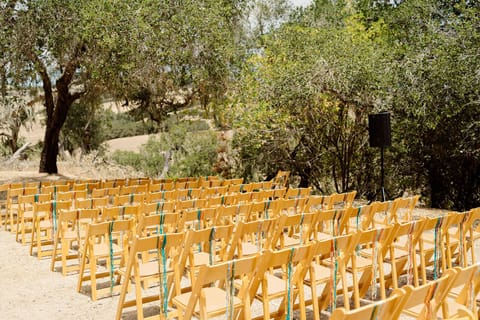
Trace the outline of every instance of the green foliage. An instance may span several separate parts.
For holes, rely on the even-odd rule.
[[[239,88],[241,104],[232,105],[230,123],[237,130],[233,144],[239,151],[242,174],[246,178],[256,175],[270,176],[280,169],[289,171],[300,176],[302,185],[313,185],[324,192],[345,191],[354,188],[361,192],[365,191],[370,178],[363,175],[363,155],[361,151],[366,143],[366,115],[380,105],[382,92],[379,88],[378,82],[382,81],[377,72],[378,68],[387,65],[386,48],[380,36],[384,27],[381,21],[367,31],[360,17],[355,14],[350,14],[333,24],[319,18],[309,16],[301,23],[286,23],[263,38],[264,47],[250,57],[249,68],[244,70]]]
[[[149,176],[160,176],[160,175],[172,177],[189,176],[201,176],[213,174],[213,166],[217,157],[217,138],[216,133],[208,130],[198,130],[200,121],[192,121],[185,120],[177,123],[169,123],[169,130],[161,133],[157,136],[150,137],[147,143],[143,145],[139,153],[121,151],[117,151],[111,156],[115,161],[123,165],[129,165]]]
[[[70,117],[67,118],[61,132],[61,136],[60,140],[65,150],[71,152],[80,147],[83,153],[88,153],[93,150],[97,150],[105,139],[108,131],[108,121],[104,113],[101,112],[95,104],[80,102],[78,103],[74,103],[70,111]]]
[[[106,120],[108,124],[108,129],[105,133],[105,140],[109,140],[118,138],[127,137],[138,135],[150,134],[157,131],[156,125],[148,121],[138,121],[133,117],[127,113],[116,113],[109,110],[105,110],[101,112],[105,113],[103,116]]]

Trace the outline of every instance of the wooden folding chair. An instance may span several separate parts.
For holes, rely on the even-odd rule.
[[[251,295],[255,294],[255,298],[259,300],[263,303],[263,319],[277,318],[285,316],[287,320],[291,318],[296,307],[295,302],[298,296],[299,300],[300,319],[306,319],[306,311],[303,281],[308,270],[313,254],[312,245],[304,245],[275,251],[267,250],[261,262],[262,264],[259,268],[259,274],[261,286],[256,288],[252,284]],[[280,299],[282,300],[277,310],[273,312],[270,311],[270,301]]]
[[[223,185],[240,185],[244,183],[244,179],[242,178],[234,178],[226,180],[223,181]]]
[[[113,198],[113,206],[136,205],[143,205],[145,201],[145,197],[146,197],[144,193],[135,193],[137,194],[133,194],[115,195]]]
[[[125,270],[121,269],[120,270],[124,277],[117,309],[116,318],[118,320],[122,318],[123,309],[136,306],[137,314],[137,319],[144,319],[144,305],[154,302],[160,302],[160,308],[159,313],[151,315],[146,319],[167,319],[177,316],[176,312],[171,310],[171,297],[181,294],[180,287],[181,270],[178,262],[182,251],[182,246],[184,239],[184,233],[166,233],[145,237],[136,237],[131,247]],[[142,283],[155,282],[159,284],[159,288],[158,292],[152,293],[153,289],[146,293],[147,284],[142,289]],[[135,284],[135,299],[126,301],[126,297],[131,281]],[[148,262],[143,259],[146,254],[149,258]]]
[[[278,188],[288,187],[289,180],[288,182],[288,180],[290,176],[290,171],[285,171],[279,170],[276,175],[272,180],[273,184],[273,188],[277,189]]]
[[[344,214],[344,221],[342,230],[340,230],[341,234],[354,232],[365,231],[370,228],[371,224],[372,215],[370,215],[370,210],[371,206],[366,204],[365,206],[355,207],[349,207],[345,209]]]
[[[235,224],[235,222],[234,218],[236,214],[236,207],[234,206],[230,206],[222,205],[217,208],[216,212],[216,216],[214,225],[218,226],[223,225]]]
[[[305,198],[309,197],[311,192],[311,187],[307,187],[309,188],[288,188],[284,196],[286,199]]]
[[[76,199],[74,203],[74,207],[77,209],[87,209],[98,208],[107,207],[110,205],[108,196],[103,196],[105,197],[96,198]]]
[[[399,278],[406,273],[407,279],[407,284],[410,285],[419,286],[420,282],[419,271],[419,264],[417,256],[417,250],[423,230],[425,219],[421,219],[405,223],[396,224],[396,233],[394,239],[389,248],[388,255],[384,257],[384,263],[390,263],[391,267],[391,272],[389,276],[389,282],[391,282],[394,289],[399,288]]]
[[[330,201],[330,196],[310,195],[307,199],[304,207],[304,211],[307,212],[313,212],[321,210],[326,210],[327,206]]]
[[[52,200],[62,201],[71,200],[69,201],[74,201],[77,199],[86,199],[87,197],[87,191],[85,190],[74,190],[70,191],[62,192],[57,192],[54,199]]]
[[[50,194],[37,194],[33,195],[18,196],[18,202],[16,232],[16,240],[17,242],[21,241],[22,245],[25,245],[27,242],[26,234],[31,234],[33,229],[34,215],[34,203],[41,202],[48,202],[52,199]]]
[[[98,198],[105,197],[109,194],[107,194],[108,188],[95,188],[97,189],[92,189],[90,194],[90,198]],[[120,190],[119,188],[118,191]]]
[[[326,239],[346,233],[343,231],[346,230],[345,217],[345,209],[335,209],[331,210],[326,210],[314,212],[317,216],[315,220],[314,234],[313,235],[314,239],[318,240]]]
[[[461,240],[463,255],[465,257],[464,266],[468,265],[467,256],[468,251],[470,251],[471,264],[475,264],[477,260],[477,256],[475,250],[476,242],[480,237],[480,223],[479,225],[480,217],[480,208],[471,209],[468,213],[468,217],[466,221],[463,226],[461,239],[464,241]]]
[[[205,206],[208,207],[213,207],[217,208],[225,204],[225,196],[218,196],[216,195],[208,198],[206,198],[206,202]]]
[[[248,222],[239,221],[234,231],[226,260],[259,254],[270,248],[271,250],[271,244],[272,238],[277,226],[277,219],[269,219],[265,220],[259,220]]]
[[[140,185],[136,184],[134,185],[122,186],[120,189],[120,195],[127,195],[131,194],[144,193],[144,194],[148,193],[148,184],[144,184]]]
[[[176,201],[177,199],[177,191],[178,190],[175,189],[171,190],[164,190],[159,192],[155,192],[147,193],[146,198],[146,203],[151,202],[172,201]]]
[[[444,301],[442,308],[442,316],[446,319],[454,317],[460,312],[464,315],[467,314],[471,314],[471,319],[478,319],[478,310],[476,300],[476,298],[480,290],[479,280],[480,272],[478,265],[472,265],[465,268],[456,267],[454,269],[456,273],[455,279],[452,284],[450,291]]]
[[[274,201],[275,205],[275,210],[277,214],[282,214],[293,215],[298,214],[304,211],[304,208],[307,198],[299,198],[285,199],[279,198]]]
[[[450,269],[440,278],[436,280],[428,282],[417,287],[410,286],[408,285],[401,288],[405,291],[408,298],[401,313],[420,320],[430,320],[437,319],[437,314],[441,308],[444,301],[448,294],[451,287],[455,281],[456,273],[453,269]]]
[[[10,184],[5,184],[5,183],[0,185],[0,227],[5,225],[5,231],[9,220],[8,212],[7,209],[7,199],[8,191],[10,187]]]
[[[443,240],[443,236],[445,229],[445,227],[448,223],[448,216],[439,216],[433,218],[427,217],[423,224],[422,234],[420,237],[417,252],[420,255],[422,283],[426,283],[428,281],[427,276],[427,267],[432,266],[433,279],[438,278],[446,269],[447,264],[446,257],[445,243]],[[433,235],[433,241],[428,239],[432,239]]]
[[[371,304],[366,305],[356,309],[348,311],[344,308],[338,308],[333,311],[330,320],[353,320],[376,319],[383,319],[396,320],[400,318],[401,311],[408,298],[407,294],[401,289],[397,289],[387,298]]]
[[[383,202],[377,201],[370,204],[370,213],[369,213],[372,217],[371,224],[371,228],[375,228],[390,225],[395,222],[391,220],[390,209],[392,205],[392,201],[385,201]]]
[[[309,271],[304,279],[304,284],[310,287],[311,291],[311,301],[306,301],[306,304],[313,304],[314,319],[319,320],[321,311],[326,309],[330,306],[332,310],[336,308],[338,292],[342,292],[346,309],[350,309],[347,274],[346,271],[347,265],[353,253],[360,233],[352,234],[335,237],[318,241],[312,248],[312,262],[308,265]],[[318,295],[317,290],[318,285],[324,285],[322,292]]]
[[[207,203],[207,199],[193,199],[189,200],[177,200],[176,203],[175,207],[175,211],[181,213],[185,211],[189,211],[200,208],[205,208]]]
[[[34,203],[33,217],[32,240],[30,244],[30,255],[33,255],[33,249],[36,248],[38,259],[52,255],[53,249],[47,251],[44,247],[54,246],[54,236],[58,228],[58,215],[61,210],[70,210],[72,207],[72,201],[56,201],[54,200],[50,202],[38,203]]]
[[[179,311],[178,319],[190,319],[195,316],[201,319],[206,319],[220,315],[226,315],[230,318],[237,319],[240,312],[243,319],[247,320],[251,319],[251,301],[249,289],[251,279],[255,277],[256,265],[258,260],[257,257],[248,257],[240,259],[228,261],[217,265],[202,265],[199,270],[197,280],[191,291],[174,297],[172,301]],[[240,279],[241,284],[240,288],[236,289],[235,279]]]
[[[55,271],[55,263],[61,261],[61,272],[64,277],[68,273],[79,270],[79,263],[74,264],[68,264],[69,261],[75,260],[79,262],[79,256],[78,251],[86,236],[86,229],[88,224],[93,223],[98,223],[100,219],[100,208],[94,209],[85,209],[65,210],[59,211],[58,218],[58,227],[54,239],[53,250],[51,264],[51,271]],[[60,255],[59,257],[58,251],[60,251]],[[75,242],[76,247],[73,246]]]
[[[179,214],[171,212],[160,212],[159,214],[149,215],[140,215],[137,227],[136,235],[143,237],[158,233],[174,233],[183,231],[183,227],[179,224],[180,218]]]
[[[413,220],[413,211],[420,197],[419,195],[411,197],[403,198],[397,198],[393,200],[392,205],[390,209],[390,220],[396,223],[403,222],[408,222]]]
[[[179,262],[181,268],[188,271],[190,282],[193,286],[197,278],[199,266],[206,264],[212,265],[228,260],[228,246],[232,237],[233,227],[232,225],[228,226],[220,226],[208,228],[200,230],[189,230],[186,235],[185,244],[182,256]]]
[[[197,230],[210,227],[215,225],[216,215],[216,208],[199,208],[195,209],[186,210],[181,212],[180,224],[186,229],[195,229]]]
[[[361,232],[356,245],[355,254],[352,255],[351,263],[347,270],[352,273],[353,279],[353,297],[355,309],[360,307],[360,298],[364,297],[370,288],[372,300],[375,300],[377,295],[377,283],[379,283],[380,299],[386,299],[386,289],[385,274],[383,262],[386,255],[396,234],[396,227],[389,226],[381,229],[373,229]],[[360,272],[362,277],[357,277]]]
[[[330,195],[329,200],[330,200],[327,206],[327,209],[331,210],[332,209],[343,209],[346,207],[346,203],[345,200],[346,194],[344,193],[334,193]]]
[[[83,191],[88,192],[86,183],[76,183],[75,181],[71,187],[71,191]]]
[[[277,227],[272,237],[271,244],[272,249],[280,249],[309,243],[313,238],[312,233],[316,231],[315,226],[318,215],[315,213],[308,213],[304,214],[288,215],[283,214],[278,218]]]
[[[150,182],[150,178],[146,177],[132,177],[127,180],[126,186],[131,186],[148,185]]]
[[[101,220],[103,221],[122,220],[126,220],[133,219],[135,224],[138,220],[141,213],[142,207],[138,205],[125,205],[123,206],[105,207],[101,208],[102,213],[101,214]]]
[[[133,220],[116,220],[118,221],[103,222],[96,224],[89,224],[85,243],[80,249],[81,258],[80,269],[77,287],[77,291],[81,292],[83,283],[90,280],[91,296],[93,301],[97,300],[98,295],[106,292],[112,294],[120,288],[120,276],[118,269],[124,267],[128,254],[128,245],[130,238],[132,240]],[[100,289],[97,288],[97,279],[109,277],[109,287]],[[100,261],[105,261],[106,265],[106,271],[97,272],[97,268],[100,264]],[[85,276],[85,271],[88,266],[89,274]],[[113,278],[118,275],[117,281]],[[118,241],[114,242],[115,237]]]
[[[11,184],[9,188],[7,193],[6,206],[6,210],[9,220],[10,232],[14,233],[16,229],[14,226],[18,221],[18,200],[19,196],[26,195],[33,195],[38,193],[38,188],[34,187],[24,188],[22,183],[18,184]],[[7,224],[6,229],[7,231]]]
[[[148,202],[144,205],[142,210],[144,215],[150,215],[155,214],[155,215],[163,213],[171,213],[175,212],[176,201],[159,201],[157,202]]]
[[[251,202],[250,206],[250,210],[248,216],[246,217],[246,221],[252,221],[262,219],[267,219],[274,218],[278,216],[278,212],[275,205],[274,206],[275,202],[270,200],[265,200],[267,201],[255,202]]]
[[[66,192],[70,191],[70,185],[66,184],[53,184],[55,185],[47,186],[42,186],[40,190],[40,193],[45,194],[49,193],[52,194],[52,198],[54,198],[57,192]]]

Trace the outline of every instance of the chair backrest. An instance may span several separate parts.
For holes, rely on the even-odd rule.
[[[300,213],[304,211],[304,208],[307,198],[303,197],[304,198],[296,198],[284,199],[280,198],[275,200],[275,210],[277,214],[287,214],[289,215],[296,214]]]
[[[95,188],[97,189],[92,189],[90,197],[95,198],[103,197],[107,196],[107,188]]]
[[[258,290],[261,280],[265,277],[265,273],[269,272],[282,270],[284,272],[283,279],[289,277],[292,282],[291,286],[299,285],[294,283],[294,281],[303,281],[310,265],[313,255],[313,245],[303,245],[276,251],[269,249],[264,253],[257,268],[256,279],[250,284],[250,296],[253,298]],[[285,294],[291,289],[287,287],[289,280],[286,283]],[[292,274],[288,275],[288,270],[292,270]]]
[[[385,319],[394,320],[399,319],[402,309],[408,297],[404,290],[401,289],[397,289],[387,298],[380,301],[376,302],[348,311],[344,308],[336,308],[332,313],[330,320],[354,320],[377,319]]]
[[[133,219],[134,221],[138,221],[139,217],[141,213],[141,206],[135,205],[124,205],[126,206],[103,207],[101,217],[102,217],[102,221],[123,220]]]
[[[139,205],[144,203],[145,199],[145,194],[143,193],[131,193],[133,194],[128,194],[118,195],[114,196],[113,201],[113,205],[116,206],[128,205],[139,204]]]
[[[284,248],[286,244],[285,238],[295,239],[291,245],[305,244],[310,242],[311,234],[316,230],[315,227],[316,220],[318,215],[315,213],[301,213],[303,214],[289,215],[282,214],[278,219],[276,229],[272,236],[271,245],[271,249]]]
[[[197,209],[192,209],[183,211],[181,215],[181,224],[184,228],[193,229],[201,229],[213,226],[215,224],[216,216],[216,208],[199,208]]]
[[[275,208],[274,201],[269,200],[265,200],[267,201],[252,202],[250,206],[250,210],[249,213],[247,217],[247,221],[252,221],[262,219],[266,219],[273,218],[277,216]]]
[[[78,208],[98,208],[110,206],[109,197],[107,196],[104,197],[97,198],[77,199],[75,201],[75,207]]]
[[[307,199],[304,209],[305,212],[313,212],[315,211],[327,209],[327,206],[330,200],[330,196],[313,195],[309,195]]]
[[[160,233],[171,233],[179,231],[178,225],[180,217],[177,213],[163,213],[151,215],[140,215],[139,220],[137,226],[137,232],[136,234],[143,237],[151,234]]]
[[[268,219],[264,220],[259,220],[248,222],[244,222],[242,221],[238,222],[232,238],[232,240],[228,254],[228,259],[239,258],[244,256],[247,254],[244,249],[244,244],[247,243],[255,250],[251,250],[253,254],[260,253],[267,249],[271,248],[271,244],[272,238],[277,226],[277,219]]]
[[[327,234],[331,236],[338,236],[344,233],[345,229],[345,209],[333,209],[331,210],[325,210],[314,212],[317,216],[315,220],[315,228],[314,228],[316,232],[321,232]],[[313,238],[318,239],[317,234],[315,233]]]
[[[307,187],[309,188],[290,188],[286,191],[285,196],[285,198],[289,199],[292,198],[304,198],[310,196],[311,191],[311,187]]]
[[[400,222],[407,222],[413,220],[413,210],[418,202],[419,196],[412,196],[414,197],[398,198],[394,199],[391,206],[390,211],[391,220],[397,223]]]
[[[250,284],[251,280],[254,276],[258,262],[258,257],[248,257],[229,261],[215,265],[204,265],[200,266],[198,277],[193,287],[184,315],[184,319],[191,319],[194,311],[202,294],[201,292],[214,283],[225,283],[225,279],[228,278],[229,282],[225,284],[227,290],[234,294],[237,292],[237,297],[242,300],[245,308],[250,308],[249,294],[248,287]],[[230,290],[234,288],[234,282],[236,278],[240,278],[242,280],[240,290]],[[233,313],[234,311],[230,309],[230,302],[228,298],[226,302],[218,301],[220,304],[225,303],[225,310]],[[200,310],[206,309],[205,303],[200,301]],[[230,299],[234,299],[234,297],[230,295]]]
[[[147,194],[146,199],[147,202],[171,201],[176,201],[177,199],[177,191],[178,190],[175,189],[171,190],[165,190],[158,192],[152,192]]]
[[[428,282],[417,287],[410,286],[408,285],[401,288],[405,290],[408,297],[404,306],[403,312],[404,312],[410,315],[414,315],[418,320],[436,319],[436,315],[443,303],[451,287],[455,281],[456,273],[453,269],[450,269],[439,279]],[[421,306],[420,311],[417,313],[415,309]]]
[[[143,207],[143,212],[145,215],[158,214],[163,213],[161,212],[167,213],[171,213],[175,212],[175,208],[176,202],[174,201],[159,201],[157,202],[152,202],[146,203]]]
[[[207,200],[205,199],[189,199],[187,200],[177,200],[176,202],[175,211],[177,212],[181,212],[188,211],[194,209],[201,208],[205,208],[206,206]]]
[[[227,250],[229,245],[233,230],[233,225],[222,226],[207,228],[199,230],[189,230],[186,234],[184,249],[182,256],[179,262],[182,267],[186,265],[187,259],[190,266],[195,266],[197,265],[194,260],[195,253],[203,252],[209,254],[209,263],[213,264],[217,261],[224,261],[228,260],[228,254]]]
[[[385,225],[387,225],[394,222],[395,221],[391,221],[390,210],[392,203],[391,201],[385,201],[383,202],[377,201],[370,204],[370,213],[372,216],[372,227],[375,228],[376,226],[376,222],[379,222]]]
[[[118,220],[114,221],[109,221],[89,224],[87,228],[87,235],[88,241],[92,244],[94,244],[100,239],[108,241],[108,235],[114,233],[124,232],[124,241],[132,238],[131,232],[134,224],[133,220]]]
[[[273,184],[274,184],[275,188],[287,187],[288,185],[288,180],[290,175],[290,171],[285,171],[279,170],[276,175],[272,180]]]

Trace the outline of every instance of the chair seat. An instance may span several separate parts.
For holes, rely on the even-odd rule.
[[[300,242],[300,238],[296,237],[291,237],[285,236],[284,239],[284,247],[289,247],[298,245],[302,244]]]
[[[102,243],[100,244],[94,244],[93,249],[94,253],[96,257],[108,257],[110,254],[110,245],[107,243]],[[115,255],[121,254],[123,249],[119,246],[115,244],[112,244],[112,248],[114,256]]]
[[[314,282],[317,283],[323,282],[331,279],[332,272],[331,268],[328,268],[322,265],[320,265],[316,263],[315,262],[312,266],[314,270],[315,274],[315,277]],[[311,277],[310,273],[307,273],[304,279],[306,283],[311,283],[311,281],[310,277]]]
[[[250,243],[246,242],[248,243],[242,243],[242,255],[244,256],[248,256],[256,254],[260,252],[259,248],[256,244]]]
[[[226,313],[228,304],[227,297],[227,293],[223,290],[216,287],[208,287],[203,289],[202,289],[204,296],[205,294],[206,302],[207,313]],[[191,294],[190,292],[179,295],[173,298],[173,302],[175,305],[184,309],[187,307]],[[233,305],[235,309],[243,305],[241,300],[235,296],[233,298]],[[199,303],[197,302],[194,310],[197,314],[200,310]]]
[[[286,285],[287,287],[286,281],[272,274],[266,274],[265,278],[267,282],[268,290],[268,296],[273,297],[280,295],[283,295],[286,291],[287,290]],[[263,294],[263,287],[260,287],[258,292],[257,295],[258,298],[261,298]]]
[[[207,265],[211,264],[210,263],[210,254],[206,252],[201,252],[194,254],[194,266]],[[221,260],[219,256],[218,255],[214,255],[213,257],[212,255],[212,262],[215,263]],[[188,264],[187,264],[188,266],[190,265]]]

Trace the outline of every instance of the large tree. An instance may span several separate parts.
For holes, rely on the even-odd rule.
[[[192,99],[191,93],[210,99],[222,94],[230,61],[235,61],[233,57],[235,22],[241,15],[245,1],[188,1],[102,1],[44,0],[24,1],[4,1],[0,6],[1,14],[8,23],[1,29],[3,39],[12,54],[8,61],[8,72],[12,78],[26,79],[29,84],[41,83],[46,114],[46,129],[40,164],[40,172],[57,173],[57,162],[59,135],[71,107],[76,100],[91,95],[101,95],[107,88],[116,97],[132,97],[149,105],[152,96],[159,97],[159,101],[175,104],[180,91],[186,93],[187,102]],[[160,102],[154,108],[162,107]]]
[[[368,182],[372,178],[365,175],[365,167],[372,163],[363,158],[368,155],[366,144],[366,116],[369,112],[380,109],[383,96],[378,84],[381,80],[381,74],[376,71],[386,68],[386,53],[382,35],[382,23],[377,23],[368,31],[352,7],[333,3],[320,3],[306,11],[294,12],[290,21],[262,36],[261,47],[251,55],[249,68],[245,69],[240,86],[242,94],[235,110],[238,120],[232,120],[238,131],[235,139],[242,162],[248,164],[242,168],[246,176],[258,173],[267,176],[279,169],[288,170],[301,178],[301,185],[313,185],[323,192],[341,192],[355,188],[362,192],[366,191]]]

